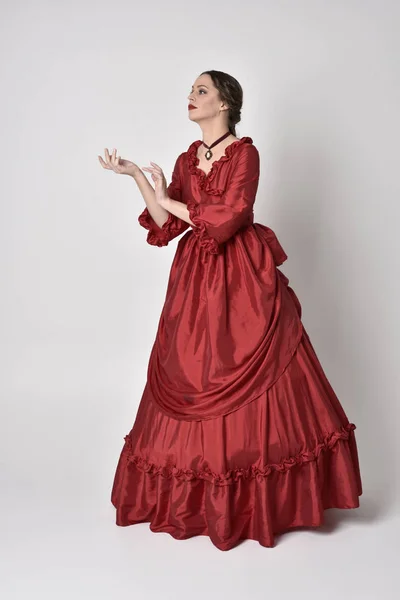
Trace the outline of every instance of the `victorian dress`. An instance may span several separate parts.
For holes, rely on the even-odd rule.
[[[264,547],[275,547],[275,535],[297,527],[318,527],[324,523],[323,511],[328,508],[357,508],[362,488],[354,424],[349,421],[319,361],[301,319],[301,304],[279,266],[288,258],[272,229],[254,221],[253,208],[259,181],[259,152],[250,137],[243,137],[228,145],[223,156],[214,162],[207,174],[198,167],[197,149],[202,142],[197,139],[176,160],[168,193],[169,197],[186,204],[193,226],[170,213],[162,227],[157,226],[146,207],[137,219],[147,231],[147,243],[161,247],[186,231],[178,242],[169,275],[166,294],[147,368],[147,380],[132,429],[125,437],[114,478],[111,500],[116,509],[116,525],[124,526],[147,521],[152,532],[166,532],[178,540],[205,534],[219,550],[229,550],[245,539],[257,540]]]

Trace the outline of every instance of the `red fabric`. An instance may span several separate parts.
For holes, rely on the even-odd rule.
[[[301,305],[286,276],[277,268],[288,258],[272,229],[253,221],[253,208],[259,180],[259,154],[251,138],[245,137],[229,145],[207,175],[198,168],[197,149],[202,141],[198,140],[177,158],[168,192],[171,198],[186,203],[194,226],[180,239],[171,268],[165,300],[148,365],[147,381],[134,424],[125,441],[117,468],[111,498],[116,509],[118,526],[148,521],[152,531],[164,531],[179,539],[207,534],[216,547],[227,551],[244,538],[258,540],[263,546],[274,546],[274,534],[299,526],[322,525],[324,508],[358,508],[362,488],[354,430],[328,381],[301,321]],[[145,208],[138,220],[148,231],[147,242],[162,247],[190,226],[172,214],[160,229]]]

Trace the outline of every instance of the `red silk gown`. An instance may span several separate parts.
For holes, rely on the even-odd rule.
[[[152,532],[167,532],[178,540],[205,534],[219,550],[229,550],[243,539],[257,540],[262,546],[274,547],[275,535],[299,526],[317,527],[323,523],[324,508],[358,508],[362,488],[354,426],[348,419],[323,370],[301,321],[301,306],[286,276],[277,268],[288,258],[272,229],[254,222],[253,207],[259,180],[259,153],[249,136],[230,143],[221,159],[214,161],[208,175],[198,168],[197,149],[202,141],[195,141],[177,158],[168,192],[169,197],[186,204],[194,227],[172,214],[160,229],[145,208],[137,220],[147,231],[147,243],[162,247],[185,231],[178,244],[169,275],[166,296],[148,366],[147,381],[132,429],[125,439],[114,478],[111,499],[116,511],[116,524],[122,526],[148,521]]]

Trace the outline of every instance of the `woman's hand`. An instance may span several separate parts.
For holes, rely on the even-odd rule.
[[[123,159],[119,156],[116,155],[116,149],[114,149],[110,157],[110,155],[107,148],[105,148],[105,162],[99,154],[98,156],[100,163],[104,168],[108,170],[112,170],[118,174],[125,174],[130,176],[135,177],[142,172],[140,168],[134,163],[130,161]]]
[[[167,183],[163,172],[161,168],[154,162],[150,161],[151,167],[142,167],[142,170],[150,172],[154,183],[155,183],[155,194],[156,202],[165,208],[167,203],[169,199],[167,193]]]

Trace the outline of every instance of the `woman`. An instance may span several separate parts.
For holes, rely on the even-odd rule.
[[[358,508],[362,488],[354,430],[324,372],[301,321],[301,306],[285,275],[277,267],[288,258],[271,228],[254,222],[253,209],[259,178],[259,154],[250,137],[236,138],[235,125],[239,121],[243,90],[235,78],[219,71],[204,71],[196,80],[189,95],[189,118],[201,127],[203,140],[194,141],[177,159],[168,188],[161,168],[155,163],[142,168],[105,151],[105,161],[99,156],[102,167],[133,176],[147,204],[137,220],[147,231],[147,243],[161,247],[188,229],[179,241],[170,272],[166,296],[148,366],[147,381],[133,427],[125,439],[114,480],[111,500],[117,510],[116,523],[122,526],[149,521],[152,532],[167,532],[178,539],[206,534],[221,551],[231,549],[242,539],[252,539],[269,548],[275,545],[274,535],[300,526],[317,527],[323,523],[324,508]],[[143,171],[150,172],[156,190],[151,186]]]

